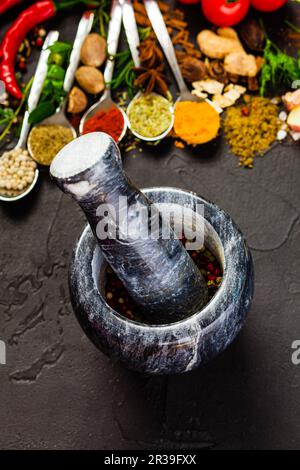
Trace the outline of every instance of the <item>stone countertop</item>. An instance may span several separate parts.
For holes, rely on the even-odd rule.
[[[72,201],[61,193],[49,179],[47,171],[43,171],[37,190],[26,199],[15,205],[0,205],[0,338],[7,343],[7,365],[0,365],[0,449],[149,449],[153,448],[172,449],[207,448],[223,449],[286,448],[300,448],[300,402],[299,398],[300,366],[292,365],[292,342],[300,338],[300,208],[300,165],[299,144],[275,146],[264,158],[258,158],[252,171],[239,168],[235,157],[230,154],[224,140],[220,139],[215,145],[196,152],[177,149],[170,145],[145,149],[134,158],[128,154],[124,159],[125,169],[139,187],[172,186],[193,191],[218,204],[231,215],[242,230],[252,251],[255,265],[256,289],[252,308],[243,331],[228,350],[212,362],[196,371],[181,376],[163,377],[140,376],[111,361],[96,349],[85,336],[73,315],[69,299],[67,280],[68,264],[73,245],[85,222],[82,214]],[[54,25],[62,31],[61,38],[72,40],[80,14],[76,10],[72,16],[61,18]],[[5,16],[0,30],[1,34],[19,10],[15,9]],[[30,58],[31,72],[34,58]],[[278,14],[273,21],[278,24]],[[291,14],[296,18],[296,9]]]

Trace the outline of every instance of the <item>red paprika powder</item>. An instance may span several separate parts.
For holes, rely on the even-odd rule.
[[[107,110],[101,110],[99,111],[85,122],[83,130],[83,135],[92,132],[104,132],[108,134],[117,142],[118,142],[123,130],[124,126],[124,119],[122,113],[117,107],[113,107]]]

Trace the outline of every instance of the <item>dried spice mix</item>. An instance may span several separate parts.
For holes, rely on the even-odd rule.
[[[163,97],[155,93],[151,93],[150,95],[143,95],[133,100],[129,108],[128,113],[131,129],[143,137],[153,138],[158,136],[168,129],[172,121],[172,112],[170,103]]]
[[[84,125],[83,134],[94,132],[105,132],[111,136],[116,142],[118,142],[122,134],[124,126],[124,119],[121,111],[117,107],[113,107],[106,110],[100,110],[93,116],[86,121]]]
[[[73,139],[73,134],[70,128],[60,125],[40,125],[33,127],[29,135],[28,142],[28,146],[32,155],[32,158],[38,163],[44,165],[49,166],[56,155],[63,147]]]
[[[253,163],[255,155],[263,155],[275,141],[279,130],[281,126],[280,122],[278,118],[279,110],[278,106],[268,99],[261,97],[249,97],[247,94],[244,98],[244,103],[240,105],[228,108],[224,121],[224,132],[232,151],[239,159],[239,164],[249,168],[253,168]]]

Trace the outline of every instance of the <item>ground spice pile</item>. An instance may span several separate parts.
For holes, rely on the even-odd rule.
[[[278,106],[266,98],[245,96],[243,104],[229,108],[226,113],[224,121],[224,132],[232,151],[239,159],[239,165],[249,168],[253,168],[254,159],[256,155],[264,155],[277,138],[277,134],[281,125],[278,117],[279,111]]]
[[[187,143],[191,145],[204,144],[214,139],[218,134],[220,126],[220,117],[216,110],[209,104],[204,101],[202,102],[183,101],[177,103],[175,107],[175,112],[174,129],[176,136],[180,138]]]
[[[122,134],[124,127],[124,119],[122,113],[117,107],[113,107],[107,110],[100,110],[93,116],[86,121],[84,125],[83,134],[94,132],[105,132],[111,136],[116,142],[118,142]]]
[[[49,166],[56,155],[62,148],[74,138],[70,128],[60,125],[54,125],[50,124],[48,125],[38,125],[32,128],[28,140],[28,146],[31,152],[33,158],[38,164]]]
[[[147,323],[137,306],[122,283],[110,267],[107,267],[106,274],[106,278],[105,297],[108,305],[120,314],[128,319],[144,323]],[[217,259],[207,248],[203,247],[203,249],[189,252],[190,255],[200,270],[207,283],[210,301],[221,285],[223,273],[219,262]],[[186,240],[184,239],[181,241],[185,244]]]
[[[136,132],[141,136],[149,138],[153,138],[159,136],[169,128],[172,122],[172,113],[170,107],[170,103],[165,98],[155,93],[153,93],[147,96],[142,96],[133,100],[129,108],[128,116],[132,130]]]

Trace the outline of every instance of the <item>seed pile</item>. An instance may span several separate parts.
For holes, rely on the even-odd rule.
[[[279,110],[278,106],[266,98],[258,97],[250,98],[247,94],[244,98],[244,103],[240,105],[228,108],[224,122],[224,131],[232,151],[239,159],[239,164],[252,169],[255,156],[264,154],[276,140],[281,124],[278,118]]]
[[[128,319],[143,323],[147,322],[126,289],[123,284],[109,266],[107,267],[106,274],[106,278],[105,297],[108,305],[120,314]],[[221,267],[217,259],[205,246],[202,250],[188,252],[200,270],[207,283],[209,294],[209,301],[214,296],[221,284],[223,275]],[[187,240],[182,240],[184,244]]]
[[[0,193],[5,196],[13,197],[18,195],[25,191],[32,182],[35,174],[36,164],[29,156],[27,151],[19,148],[4,153],[0,160]]]

